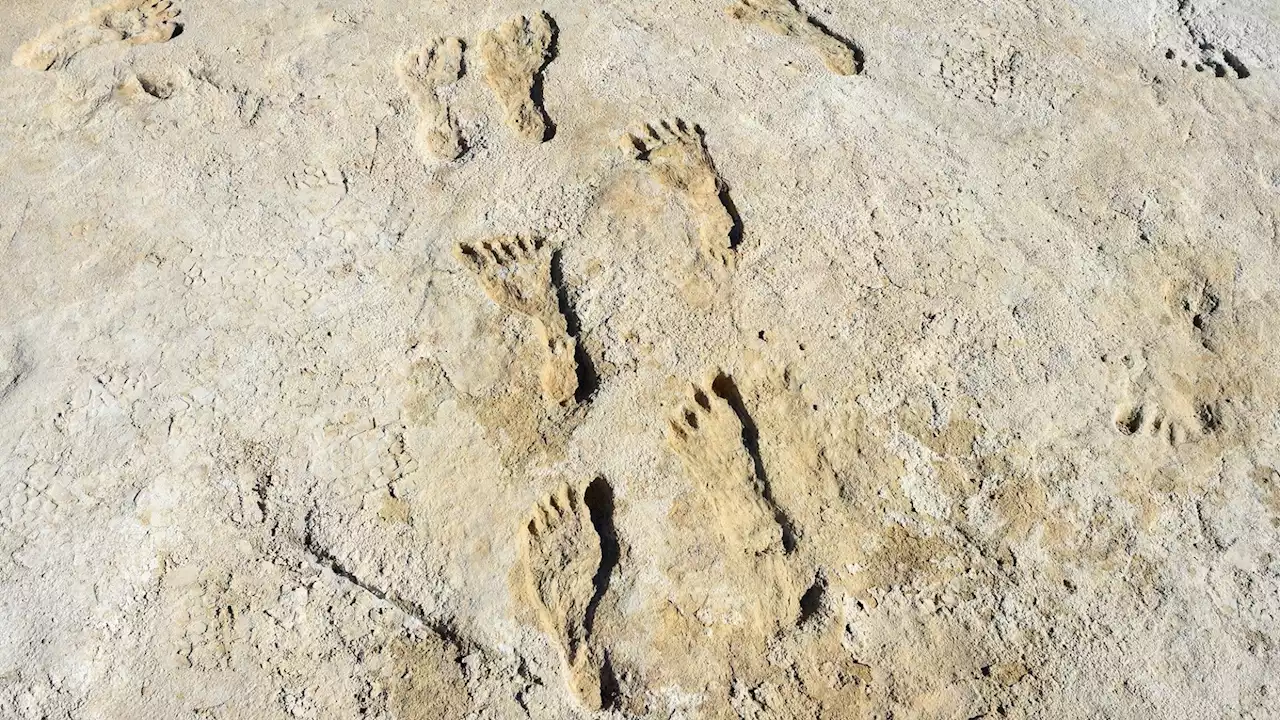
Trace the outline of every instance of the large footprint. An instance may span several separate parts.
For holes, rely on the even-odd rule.
[[[430,155],[445,160],[457,159],[464,150],[460,134],[445,103],[439,97],[437,90],[458,80],[462,74],[462,42],[457,38],[432,38],[418,49],[408,52],[398,60],[396,70],[401,86],[409,95],[419,115],[417,140],[423,150]]]
[[[588,612],[596,592],[595,577],[602,564],[601,540],[591,520],[589,511],[581,491],[564,484],[537,504],[525,526],[521,560],[524,568],[526,596],[536,609],[542,629],[556,640],[564,662],[570,687],[586,706],[597,710],[601,705],[600,670],[597,653],[589,644]]]
[[[704,493],[713,509],[726,540],[755,556],[783,552],[782,531],[773,507],[766,497],[763,483],[757,475],[753,461],[744,444],[742,423],[728,402],[711,390],[711,381],[703,387],[692,383],[688,388],[686,400],[669,420],[666,434],[669,446],[682,460],[687,473]]]
[[[776,34],[795,39],[813,49],[821,58],[829,70],[840,75],[855,75],[862,69],[857,50],[832,34],[800,10],[793,0],[739,0],[736,4],[727,9],[728,14],[735,19],[759,25]]]
[[[523,137],[538,142],[548,139],[550,125],[544,110],[537,102],[535,90],[542,70],[550,59],[553,31],[550,19],[544,12],[531,17],[523,16],[514,18],[494,29],[482,33],[479,39],[479,50],[484,66],[484,78],[504,109],[506,124]]]
[[[725,184],[717,172],[706,147],[701,129],[677,119],[648,124],[624,138],[624,147],[638,160],[646,164],[660,184],[679,193],[697,222],[701,250],[704,256],[714,264],[723,267],[733,267],[732,235],[735,223],[724,202]]]
[[[569,335],[566,318],[561,311],[551,276],[552,250],[540,239],[522,236],[500,236],[474,244],[459,244],[454,251],[455,257],[474,274],[488,296],[501,307],[533,319],[547,355],[540,375],[544,398],[559,404],[566,404],[573,400],[578,387],[576,357],[576,341]]]
[[[170,0],[118,0],[93,9],[63,24],[46,30],[35,38],[21,45],[12,55],[12,63],[16,66],[42,71],[62,68],[78,53],[92,46],[112,42],[125,42],[134,45],[169,41],[180,29],[177,19],[180,13]]]

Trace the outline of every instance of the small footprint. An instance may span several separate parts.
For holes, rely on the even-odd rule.
[[[1162,439],[1171,446],[1197,441],[1214,432],[1221,422],[1217,408],[1211,403],[1195,403],[1180,398],[1176,401],[1164,404],[1155,401],[1125,402],[1116,408],[1113,420],[1116,428],[1121,434],[1129,436],[1149,436]]]
[[[682,459],[686,472],[707,496],[727,541],[754,555],[784,552],[782,528],[777,520],[778,514],[767,498],[764,484],[744,443],[742,422],[728,402],[712,389],[712,381],[700,386],[692,383],[688,388],[686,400],[668,421],[666,437],[670,448]]]
[[[480,35],[478,45],[481,58],[485,67],[484,78],[504,109],[506,124],[523,137],[529,140],[540,142],[550,139],[552,126],[540,102],[541,72],[550,60],[555,31],[547,13],[541,12],[532,16],[520,16]]]
[[[1250,71],[1236,55],[1229,51],[1216,47],[1209,43],[1200,43],[1185,52],[1178,52],[1171,48],[1167,48],[1164,56],[1167,60],[1177,63],[1183,68],[1192,68],[1198,72],[1211,71],[1216,78],[1226,78],[1243,79],[1250,76]]]
[[[40,71],[55,70],[63,67],[78,53],[92,46],[113,42],[125,42],[133,45],[166,42],[181,31],[181,25],[176,21],[181,11],[169,0],[117,0],[93,9],[63,24],[46,30],[35,38],[21,45],[12,56],[13,65]]]
[[[589,508],[582,491],[563,485],[537,503],[525,525],[521,560],[524,570],[527,596],[534,606],[543,630],[556,640],[566,669],[568,683],[583,704],[592,709],[601,708],[601,668],[598,651],[591,646],[590,617],[593,603],[597,600],[597,574],[603,563],[601,539],[592,521]]]
[[[705,144],[703,131],[696,125],[690,126],[679,118],[646,125],[637,132],[628,134],[623,141],[623,147],[638,160],[646,164],[657,181],[663,186],[679,193],[693,215],[698,226],[700,244],[703,255],[714,264],[728,268],[734,265],[733,238],[737,225],[728,208],[726,186],[716,170]]]
[[[477,661],[482,657],[481,652],[453,633],[442,634],[428,630],[416,636],[407,634],[394,640],[389,647],[390,660],[385,669],[389,703],[393,718],[465,718],[469,710],[474,710],[476,701],[467,688],[462,660],[465,656]]]
[[[459,157],[465,149],[458,129],[445,102],[440,99],[438,90],[457,81],[463,74],[462,58],[463,46],[459,38],[432,38],[419,48],[402,55],[395,66],[400,85],[410,97],[419,115],[419,121],[416,138],[422,150],[430,156],[444,160],[453,160]]]
[[[230,572],[216,568],[201,569],[197,566],[191,565],[167,571],[164,577],[165,587],[176,596],[170,617],[173,631],[173,659],[178,667],[192,667],[202,670],[225,669],[230,661],[231,652],[241,633],[238,622],[245,608],[232,600],[232,577]]]
[[[6,488],[10,493],[7,499],[0,501],[0,529],[15,536],[50,525],[58,518],[59,509],[73,499],[66,489],[49,478],[50,472],[29,472],[28,477],[18,481],[16,485]]]
[[[1010,102],[1031,100],[1029,86],[1033,86],[1034,71],[1028,60],[1028,55],[1002,33],[963,25],[949,33],[936,67],[942,85],[954,98],[977,101],[992,106],[1000,106]]]
[[[488,296],[501,307],[533,319],[546,353],[546,359],[541,372],[541,381],[544,397],[553,402],[563,405],[572,402],[578,387],[576,341],[569,335],[566,318],[561,310],[551,276],[552,250],[540,239],[523,236],[500,236],[474,244],[458,244],[454,251],[455,258],[473,273]]]
[[[307,163],[287,176],[286,180],[291,189],[296,193],[307,219],[323,219],[341,202],[348,192],[348,182],[345,175],[338,167]]]
[[[1215,350],[1212,322],[1220,304],[1220,299],[1215,289],[1204,278],[1194,278],[1181,283],[1167,282],[1164,287],[1165,303],[1170,317],[1174,323],[1189,331],[1199,344],[1206,350]]]
[[[795,39],[813,49],[831,72],[841,75],[854,75],[861,71],[862,64],[859,50],[837,36],[800,10],[793,0],[740,0],[726,11],[732,18],[761,26],[776,34]]]

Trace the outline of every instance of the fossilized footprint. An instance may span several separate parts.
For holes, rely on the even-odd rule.
[[[601,540],[593,524],[581,490],[563,485],[536,504],[524,529],[521,561],[524,569],[525,592],[536,611],[543,630],[555,639],[562,654],[570,686],[587,707],[598,709],[601,704],[600,671],[596,653],[590,646],[588,615],[596,590],[595,579],[602,562]]]
[[[546,353],[546,358],[541,373],[541,381],[544,397],[559,404],[571,403],[578,388],[577,366],[575,357],[576,341],[569,335],[566,318],[561,311],[551,276],[552,250],[540,239],[523,236],[500,236],[474,244],[460,244],[455,247],[454,256],[473,272],[488,296],[501,307],[533,319]]]
[[[697,222],[701,251],[707,259],[722,267],[732,267],[734,260],[731,237],[736,223],[728,210],[723,197],[726,189],[705,146],[702,130],[696,125],[690,126],[679,118],[650,124],[624,137],[623,146],[638,160],[646,164],[657,181],[680,195]]]
[[[689,384],[686,400],[669,420],[666,435],[669,446],[681,458],[687,474],[701,489],[714,509],[725,539],[750,554],[781,553],[783,549],[782,534],[775,510],[767,499],[763,482],[757,475],[754,463],[744,444],[742,423],[728,402],[713,391],[710,380],[703,385]]]
[[[1160,438],[1172,447],[1187,442],[1196,442],[1215,432],[1221,423],[1217,406],[1211,402],[1196,402],[1193,397],[1169,394],[1164,404],[1148,399],[1144,402],[1126,401],[1116,407],[1113,418],[1116,429],[1124,435],[1147,435]]]
[[[1165,48],[1165,58],[1179,64],[1184,68],[1192,67],[1198,72],[1210,71],[1218,78],[1247,79],[1251,73],[1239,56],[1220,44],[1229,40],[1230,35],[1222,35],[1221,26],[1212,18],[1216,14],[1210,10],[1216,3],[1204,3],[1179,0],[1176,4],[1176,9],[1171,7],[1175,3],[1167,3],[1166,7],[1177,11],[1174,16],[1178,39],[1174,46]]]
[[[1191,335],[1202,348],[1213,351],[1217,349],[1214,334],[1217,323],[1215,319],[1219,313],[1221,300],[1215,288],[1204,278],[1194,277],[1181,282],[1167,281],[1164,285],[1164,298],[1168,319],[1174,326],[1190,332]]]
[[[857,50],[835,36],[799,9],[793,0],[739,0],[736,4],[726,9],[729,15],[738,20],[759,25],[776,34],[795,39],[816,51],[830,71],[841,75],[853,75],[861,71],[861,64]]]
[[[12,63],[16,66],[42,71],[62,68],[78,53],[95,45],[111,42],[123,42],[139,44],[167,42],[181,29],[176,20],[180,13],[170,0],[117,0],[97,7],[61,25],[47,29],[35,38],[21,45],[12,55]]]
[[[396,65],[397,76],[403,89],[408,93],[419,115],[419,120],[416,138],[423,152],[440,159],[453,160],[460,156],[464,149],[460,134],[451,116],[450,110],[438,95],[438,89],[453,83],[462,76],[462,42],[457,38],[432,38],[419,48],[400,57]]]
[[[548,139],[550,125],[544,110],[539,103],[537,90],[542,70],[549,61],[553,38],[553,28],[549,17],[544,12],[531,16],[520,16],[480,35],[478,45],[484,67],[484,78],[504,109],[505,123],[523,137],[538,142]]]

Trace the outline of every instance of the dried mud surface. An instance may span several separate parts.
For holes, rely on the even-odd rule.
[[[1272,1],[885,2],[758,0],[581,3],[183,0],[13,0],[0,9],[0,44],[13,60],[0,70],[0,698],[0,718],[958,718],[1280,718],[1280,11]]]

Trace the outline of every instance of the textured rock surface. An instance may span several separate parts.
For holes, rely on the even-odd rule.
[[[0,45],[14,60],[0,72],[0,718],[1280,718],[1280,11],[1271,0],[1110,2],[562,2],[287,2],[12,0],[0,8]]]

